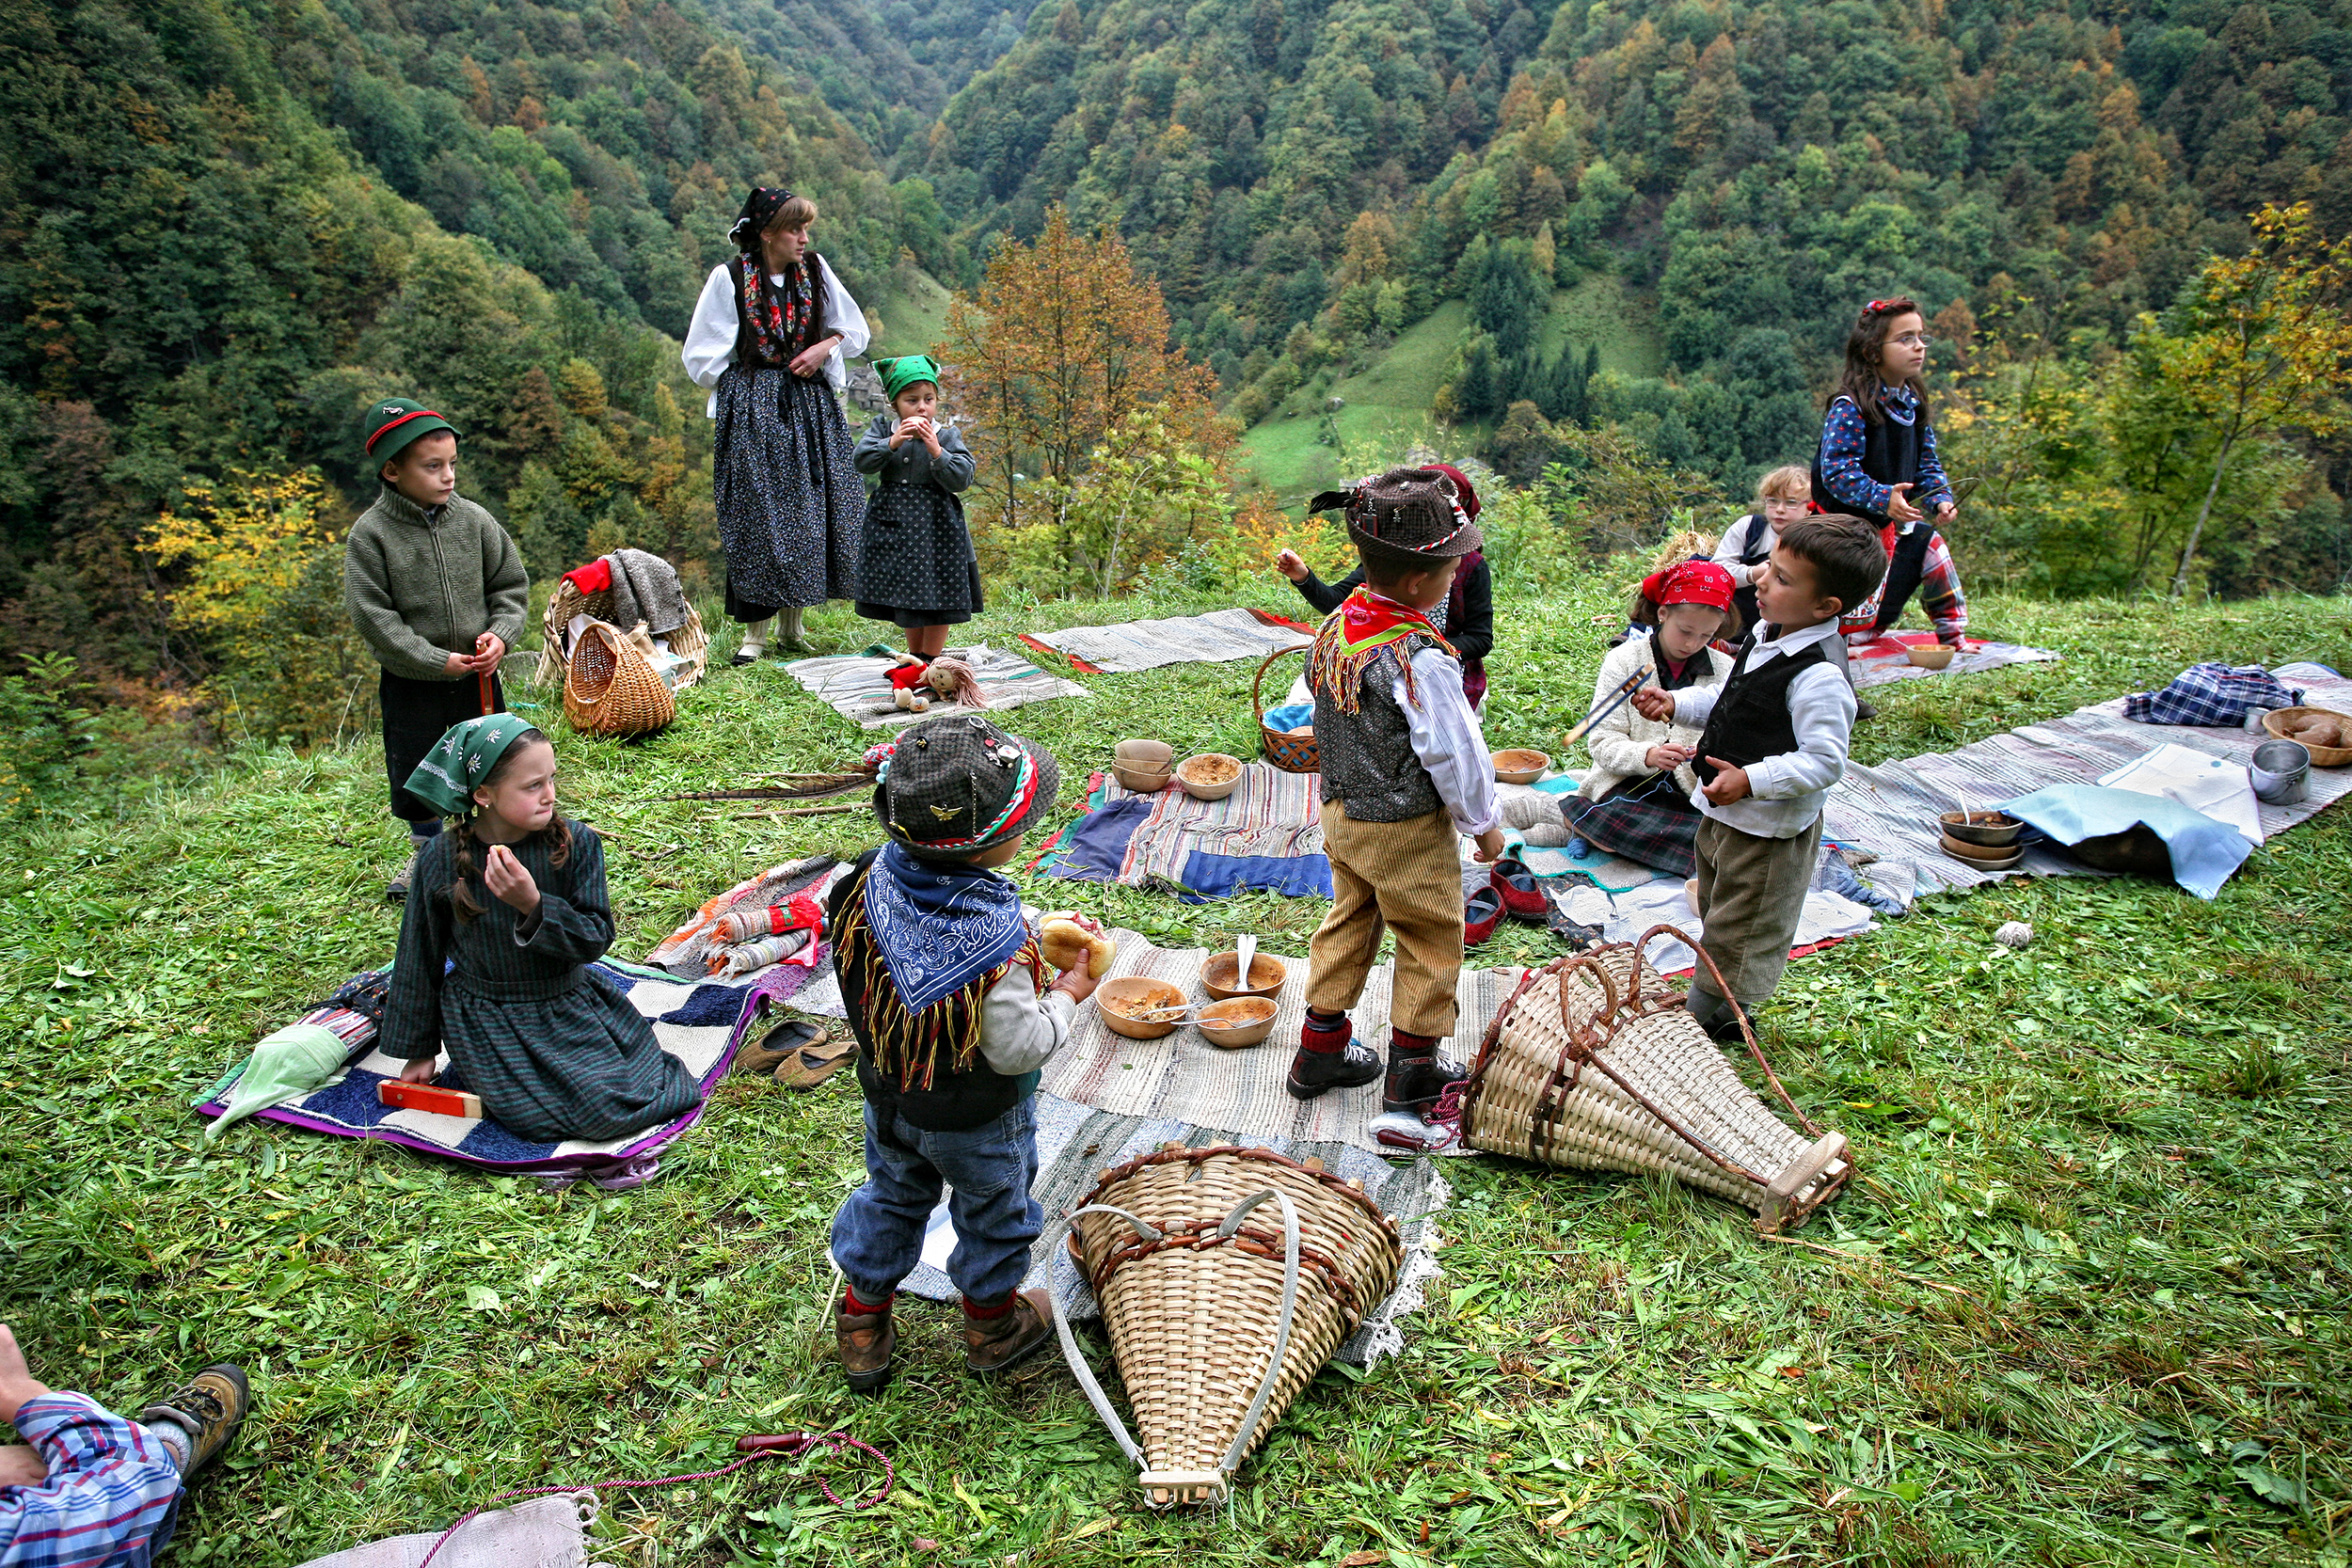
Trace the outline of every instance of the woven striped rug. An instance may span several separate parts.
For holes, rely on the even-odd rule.
[[[1911,664],[1906,651],[1909,646],[1934,646],[1938,641],[1933,632],[1889,633],[1869,643],[1850,648],[1849,655],[1857,689],[1896,681],[1953,676],[1994,669],[2017,663],[2054,661],[2061,657],[2055,651],[1999,641],[1964,639],[1962,652],[1941,672]]]
[[[1314,1144],[1342,1144],[1373,1153],[1382,1152],[1368,1125],[1380,1112],[1379,1082],[1300,1102],[1288,1094],[1284,1082],[1304,1018],[1307,958],[1282,957],[1288,969],[1271,1035],[1263,1045],[1237,1051],[1211,1046],[1188,1024],[1159,1039],[1136,1042],[1107,1030],[1096,1006],[1078,1010],[1070,1041],[1045,1067],[1041,1090],[1087,1106],[1126,1116],[1167,1118],[1224,1130],[1247,1144],[1279,1139]],[[1114,932],[1120,948],[1110,975],[1146,975],[1171,983],[1195,1004],[1209,1000],[1198,975],[1210,949],[1158,949],[1132,931]],[[1522,971],[1464,967],[1458,986],[1459,1018],[1446,1053],[1466,1061]],[[1392,966],[1384,963],[1373,969],[1362,999],[1353,1012],[1356,1036],[1368,1045],[1386,1050]]]
[[[1023,636],[1025,643],[1064,654],[1081,670],[1097,673],[1132,673],[1183,662],[1219,662],[1263,657],[1275,651],[1302,646],[1312,641],[1312,627],[1242,607],[1195,616],[1069,628]]]
[[[800,659],[784,666],[796,681],[834,709],[865,729],[896,729],[922,719],[961,714],[973,709],[936,701],[923,715],[897,708],[888,674],[895,661],[880,657],[842,656]],[[1090,695],[1084,687],[1043,672],[1023,658],[981,645],[946,649],[946,654],[972,665],[990,711],[1000,711],[1057,698]]]
[[[2122,697],[2042,723],[2025,725],[1958,749],[1870,767],[1851,765],[1830,792],[1824,810],[1825,836],[1916,867],[1920,894],[1970,887],[2013,876],[2102,876],[2060,850],[2030,847],[2018,866],[1988,873],[1940,849],[1939,814],[1959,808],[1961,794],[1977,810],[2054,784],[2089,784],[2168,742],[2244,765],[2266,736],[2233,729],[2140,723],[2123,719]],[[2306,800],[2289,806],[2261,805],[2261,825],[2266,837],[2307,819],[2352,791],[2352,769],[2313,768]],[[2352,713],[2352,682],[2317,665],[2297,663],[2272,672],[2286,685],[2307,689],[2307,704]]]
[[[1319,821],[1319,774],[1292,773],[1258,761],[1244,765],[1239,788],[1221,800],[1200,801],[1173,785],[1153,795],[1151,814],[1135,831],[1116,881],[1125,885],[1182,891],[1186,861],[1195,851],[1222,856],[1286,857],[1322,854],[1323,835]],[[1105,803],[1136,798],[1114,779],[1106,780]]]

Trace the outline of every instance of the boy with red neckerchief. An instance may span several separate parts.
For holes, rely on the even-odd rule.
[[[1347,501],[1347,524],[1365,578],[1324,622],[1310,654],[1309,674],[1321,762],[1321,819],[1334,883],[1334,904],[1311,942],[1307,1018],[1286,1086],[1298,1100],[1368,1084],[1382,1073],[1382,1060],[1354,1037],[1347,1013],[1359,998],[1386,929],[1397,936],[1383,1110],[1425,1115],[1462,1069],[1437,1054],[1438,1042],[1454,1032],[1464,927],[1458,834],[1475,838],[1479,862],[1492,862],[1503,849],[1491,761],[1478,720],[1465,696],[1458,656],[1428,617],[1454,582],[1458,559],[1479,548],[1483,537],[1460,508],[1458,488],[1445,473],[1426,468],[1392,470],[1357,488]]]

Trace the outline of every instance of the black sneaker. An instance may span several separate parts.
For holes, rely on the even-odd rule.
[[[1855,721],[1859,722],[1874,719],[1877,715],[1878,711],[1872,704],[1857,696],[1856,705]]]
[[[1433,1053],[1423,1055],[1391,1056],[1383,1088],[1383,1113],[1406,1112],[1425,1117],[1426,1112],[1436,1106],[1448,1085],[1468,1076],[1463,1066]]]
[[[233,1438],[250,1403],[249,1385],[244,1370],[232,1364],[216,1364],[203,1369],[190,1382],[141,1411],[142,1421],[168,1420],[190,1433],[189,1454],[182,1474],[191,1475],[219,1453]]]
[[[1340,1053],[1311,1052],[1302,1048],[1295,1053],[1285,1085],[1292,1097],[1302,1101],[1314,1099],[1332,1088],[1350,1088],[1364,1085],[1381,1075],[1382,1066],[1377,1053],[1352,1037],[1346,1047]]]

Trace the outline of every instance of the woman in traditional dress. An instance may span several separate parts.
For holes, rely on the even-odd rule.
[[[754,187],[728,236],[737,254],[712,270],[690,323],[681,359],[694,383],[712,389],[707,414],[716,420],[713,503],[726,558],[726,610],[746,629],[734,663],[752,664],[764,652],[773,620],[781,613],[784,646],[801,649],[803,609],[834,598],[856,598],[860,529],[867,501],[837,394],[845,380],[844,356],[863,354],[870,337],[862,310],[829,264],[809,245],[815,203],[781,188]]]

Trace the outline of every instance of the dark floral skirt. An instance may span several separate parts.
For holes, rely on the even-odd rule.
[[[730,605],[775,610],[856,598],[861,528],[866,505],[866,486],[851,461],[852,444],[837,398],[823,375],[803,379],[781,368],[733,366],[720,379],[714,452],[714,509],[725,555]]]

